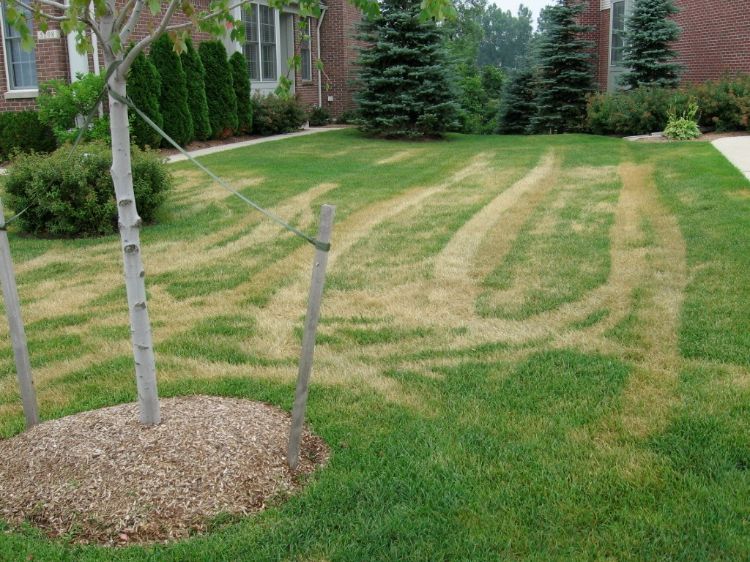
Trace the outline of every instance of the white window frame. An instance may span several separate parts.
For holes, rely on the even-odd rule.
[[[306,31],[300,39],[300,56],[301,60],[300,71],[301,80],[307,82],[311,82],[313,78],[312,39],[312,29],[313,19],[310,17],[307,18],[307,27]],[[308,74],[305,74],[306,67],[305,66],[306,61]],[[303,39],[306,34],[307,40]]]
[[[2,41],[3,53],[3,60],[6,82],[7,90],[4,95],[5,99],[13,99],[34,98],[38,96],[38,69],[36,63],[36,49],[33,50],[37,87],[31,88],[27,87],[21,88],[13,88],[11,80],[10,66],[8,62],[9,57],[6,39],[5,10],[4,4],[0,9],[0,36]]]
[[[242,44],[242,49],[247,59],[248,65],[248,71],[251,77],[251,82],[256,83],[268,83],[273,84],[278,83],[281,65],[280,54],[280,41],[281,39],[279,10],[271,7],[264,3],[254,3],[248,3],[248,8],[253,11],[254,18],[252,19],[243,15],[243,22],[246,27],[245,39]],[[256,78],[252,77],[252,68],[250,58],[245,51],[245,45],[249,43],[247,36],[247,27],[252,25],[254,22],[257,41],[252,42],[257,46],[257,66],[258,74]],[[271,11],[273,25],[274,39],[274,43],[266,42],[264,44],[261,23],[261,8]],[[273,78],[268,77],[264,72],[264,63],[269,60],[263,56],[264,46],[273,45],[274,57],[273,55],[274,74]]]

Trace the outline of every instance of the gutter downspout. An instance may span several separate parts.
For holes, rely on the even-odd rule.
[[[318,20],[316,32],[316,37],[318,60],[322,61],[321,51],[320,32],[321,26],[326,14],[327,10],[327,6],[323,5],[320,17]],[[320,68],[318,67],[317,73],[318,77],[318,107],[322,109],[322,73]]]

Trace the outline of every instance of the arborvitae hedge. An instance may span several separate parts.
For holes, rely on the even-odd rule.
[[[580,24],[580,16],[585,8],[584,4],[568,4],[563,0],[558,0],[557,4],[546,9],[544,13],[544,31],[540,37],[537,54],[538,67],[536,104],[538,113],[531,119],[531,132],[544,133],[558,133],[586,130],[586,106],[587,96],[594,91],[592,79],[593,74],[591,49],[593,44],[582,35],[590,29]]]
[[[186,77],[179,57],[174,50],[173,42],[168,35],[162,35],[151,45],[150,58],[161,78],[161,84],[160,107],[164,122],[163,130],[180,145],[186,145],[194,139],[193,123],[188,104]],[[170,146],[165,140],[163,146]]]
[[[678,12],[673,0],[636,0],[633,11],[626,24],[627,40],[624,51],[624,65],[629,69],[622,77],[623,84],[635,88],[643,86],[676,88],[679,84],[679,77],[682,67],[673,61],[677,53],[671,48],[671,44],[679,38],[681,30],[671,16]]]
[[[163,117],[160,108],[159,100],[161,95],[161,79],[156,68],[150,60],[141,51],[135,59],[129,71],[127,83],[127,93],[135,105],[160,127],[164,125]],[[132,136],[131,141],[143,148],[147,146],[154,147],[159,147],[162,140],[161,135],[155,131],[132,110],[130,114]]]
[[[205,70],[199,56],[193,46],[192,40],[188,37],[185,42],[186,50],[180,56],[186,77],[188,94],[188,104],[193,122],[195,139],[205,140],[211,137],[211,130],[205,88]]]
[[[433,20],[422,20],[419,0],[382,0],[380,14],[365,18],[360,28],[360,37],[368,46],[361,50],[359,59],[361,88],[357,99],[360,107],[360,127],[365,133],[387,137],[423,137],[440,136],[451,127],[456,126],[457,106],[448,75],[449,66],[443,47],[442,31]]]
[[[498,134],[523,134],[527,132],[531,119],[536,113],[534,81],[534,71],[532,65],[528,64],[512,73],[505,87],[502,95],[498,121],[499,121]]]
[[[233,86],[231,69],[227,59],[226,49],[220,41],[204,41],[199,46],[198,51],[206,72],[206,95],[213,138],[223,138],[232,134],[238,127],[237,99]]]
[[[233,86],[237,102],[238,126],[238,132],[247,133],[251,131],[253,119],[251,100],[251,92],[247,61],[243,54],[239,52],[235,52],[229,59],[232,74]]]

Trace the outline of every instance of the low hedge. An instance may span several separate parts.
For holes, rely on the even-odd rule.
[[[45,153],[56,149],[56,140],[51,128],[40,122],[37,112],[31,111],[22,111],[20,112],[8,112],[0,113],[0,160],[7,160],[15,151],[26,152],[34,151]]]
[[[80,146],[70,158],[70,146],[66,145],[49,155],[21,154],[12,163],[6,184],[9,205],[16,211],[29,207],[19,220],[22,231],[36,235],[55,237],[73,237],[109,234],[117,231],[117,209],[113,184],[110,173],[112,149],[102,142]],[[132,146],[132,166],[134,189],[139,214],[145,223],[153,222],[158,208],[164,201],[172,183],[168,169],[156,153],[144,151]]]
[[[700,125],[720,131],[745,130],[750,129],[750,75],[740,75],[707,82],[697,85],[688,85],[678,90],[659,88],[638,88],[633,90],[610,93],[595,94],[589,98],[587,110],[588,129],[593,133],[623,135],[645,134],[663,130],[668,120],[668,112],[672,110],[679,114],[687,111],[691,103],[697,103],[699,110],[698,117]]]
[[[268,95],[264,96],[256,93],[253,97],[253,132],[262,135],[268,135],[292,132],[298,130],[308,120],[305,110],[296,99],[274,95]]]

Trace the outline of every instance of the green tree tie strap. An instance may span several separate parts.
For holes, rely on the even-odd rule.
[[[121,96],[118,93],[110,91],[110,96],[114,99],[128,106],[134,111],[150,126],[190,161],[212,178],[216,183],[229,192],[233,194],[252,207],[289,231],[310,243],[318,249],[326,252],[330,250],[331,244],[319,241],[315,238],[308,235],[291,225],[270,211],[262,207],[239,192],[235,190],[227,183],[199,162],[170,137],[144,113],[136,107],[129,98]]]

